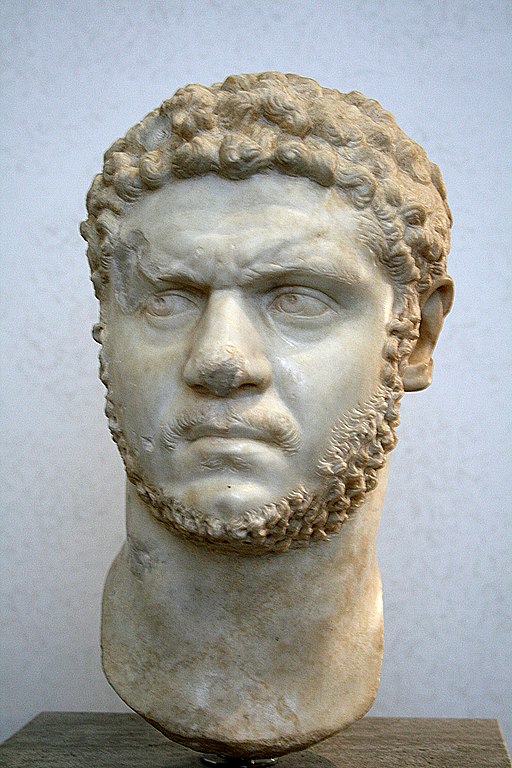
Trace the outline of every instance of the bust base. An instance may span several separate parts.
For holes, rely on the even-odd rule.
[[[368,768],[369,764],[383,768],[501,768],[512,768],[497,720],[490,719],[465,719],[375,718],[368,717],[356,723],[345,731],[309,749],[280,757],[279,768]],[[68,768],[128,768],[202,768],[201,758],[198,753],[171,742],[137,715],[131,714],[83,712],[47,712],[39,715],[0,746],[0,765],[4,768]]]

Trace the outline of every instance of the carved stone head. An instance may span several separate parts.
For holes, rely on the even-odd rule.
[[[106,152],[103,170],[94,180],[87,199],[88,219],[82,226],[101,316],[93,334],[101,346],[101,377],[106,386],[108,421],[139,503],[160,524],[163,536],[173,536],[230,556],[276,556],[299,547],[319,552],[359,510],[376,486],[389,451],[395,446],[401,394],[426,387],[431,382],[433,349],[452,298],[452,283],[446,272],[451,218],[439,169],[397,125],[392,115],[358,92],[343,94],[301,76],[269,73],[228,77],[221,85],[187,85],[131,129]],[[145,552],[132,543],[132,559],[142,562]]]

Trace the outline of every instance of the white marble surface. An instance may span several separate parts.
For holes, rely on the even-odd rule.
[[[76,224],[84,215],[82,196],[105,146],[182,82],[214,82],[230,71],[255,71],[271,68],[307,73],[326,85],[348,90],[353,87],[379,99],[442,168],[455,218],[450,270],[457,283],[457,298],[436,354],[437,369],[431,390],[404,398],[398,448],[394,451],[380,539],[380,558],[385,594],[386,649],[382,683],[372,714],[393,715],[498,717],[510,734],[510,546],[507,406],[510,398],[510,361],[503,340],[511,299],[506,284],[510,237],[510,199],[505,179],[510,116],[504,95],[511,90],[506,51],[511,12],[506,2],[492,2],[479,9],[472,3],[334,3],[310,1],[270,7],[267,3],[174,3],[22,2],[2,10],[4,70],[2,225],[3,343],[2,387],[3,399],[2,514],[2,737],[42,709],[117,709],[120,705],[101,675],[98,647],[99,601],[103,576],[122,539],[123,471],[97,403],[103,392],[94,375],[96,348],[88,333],[97,309],[87,287],[87,267]]]

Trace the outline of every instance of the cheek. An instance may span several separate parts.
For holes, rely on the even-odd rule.
[[[383,351],[386,337],[384,329],[369,336],[339,334],[337,338],[332,338],[305,350],[295,351],[292,355],[282,356],[276,355],[274,360],[275,378],[277,386],[287,397],[301,405],[321,404],[328,398],[335,401],[337,407],[353,406],[371,396],[379,384],[383,363]]]
[[[383,362],[382,353],[385,341],[385,328],[381,325],[367,333],[344,330],[334,336],[305,350],[297,351],[284,357],[276,356],[275,365],[276,374],[274,378],[276,391],[299,422],[309,442],[317,434],[323,446],[322,436],[329,435],[334,422],[347,411],[367,401],[380,385]],[[316,437],[311,443],[317,444]]]
[[[123,329],[118,332],[113,332],[106,341],[105,348],[112,397],[116,405],[120,422],[131,442],[155,437],[178,390],[179,367],[169,351],[151,347],[139,342],[136,331],[130,334],[130,329]]]

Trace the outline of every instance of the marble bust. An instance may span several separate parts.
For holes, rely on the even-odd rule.
[[[210,87],[189,84],[134,126],[106,152],[102,173],[95,177],[87,198],[88,220],[81,225],[101,314],[92,334],[101,345],[100,373],[107,390],[106,413],[127,472],[127,538],[108,575],[104,591],[102,626],[103,667],[110,683],[127,704],[172,739],[200,751],[263,758],[301,749],[333,734],[364,715],[375,699],[382,660],[382,596],[375,541],[386,482],[386,458],[395,443],[402,394],[428,386],[432,376],[432,352],[452,299],[452,282],[445,271],[451,219],[440,171],[379,104],[357,92],[343,94],[303,77],[274,72],[230,77]]]

